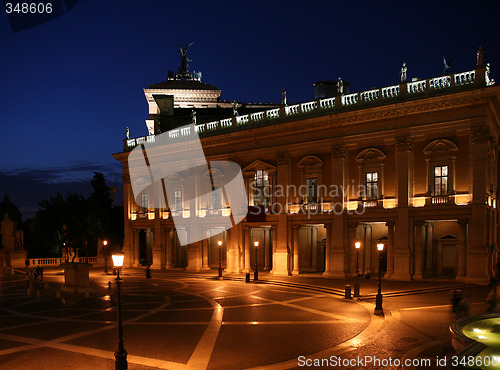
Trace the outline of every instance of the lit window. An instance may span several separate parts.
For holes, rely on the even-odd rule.
[[[146,210],[147,208],[148,210],[148,195],[147,193],[143,193],[142,195],[141,193],[141,207]]]
[[[366,175],[366,199],[378,199],[378,173],[376,172],[367,172]]]
[[[318,194],[317,193],[317,177],[313,177],[315,178],[307,178],[307,200],[309,204],[312,203],[317,203]]]
[[[175,190],[174,193],[174,211],[177,211],[182,209],[182,191],[180,190]]]
[[[213,191],[212,192],[212,209],[217,209],[221,208],[221,187],[217,188]]]
[[[268,206],[270,197],[270,184],[269,179],[268,172],[264,170],[257,170],[254,177],[253,188],[253,195],[254,205],[261,205]]]
[[[441,195],[448,195],[448,166],[435,166],[434,169],[434,195],[438,196]]]

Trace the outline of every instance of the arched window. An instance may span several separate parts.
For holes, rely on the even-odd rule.
[[[458,149],[456,145],[450,141],[445,139],[440,139],[432,141],[424,149],[425,158],[427,163],[427,189],[426,193],[431,204],[446,204],[450,201],[449,196],[455,194],[455,165],[456,153]]]
[[[298,163],[299,171],[301,175],[302,180],[302,184],[306,186],[307,195],[303,197],[302,202],[309,204],[313,204],[321,202],[321,196],[324,195],[320,193],[319,188],[322,184],[323,166],[323,161],[318,157],[313,155],[309,155],[301,159]],[[304,193],[299,191],[299,194]]]
[[[276,167],[260,160],[256,160],[241,170],[247,187],[248,201],[249,206],[263,206],[267,207],[274,203],[272,189],[275,183],[276,171]]]
[[[356,158],[358,165],[358,169],[359,185],[363,187],[360,196],[361,200],[366,201],[364,206],[377,206],[378,204],[377,199],[383,199],[384,189],[383,185],[384,175],[384,167],[386,155],[378,149],[374,148],[367,148],[360,152]]]

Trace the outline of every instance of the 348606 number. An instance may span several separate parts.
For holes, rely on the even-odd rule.
[[[53,8],[52,7],[52,3],[45,3],[39,2],[41,3],[6,3],[6,13],[9,14],[13,13],[24,14],[41,14],[45,13],[49,14],[52,13]]]

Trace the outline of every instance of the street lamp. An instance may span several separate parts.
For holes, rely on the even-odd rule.
[[[127,353],[124,348],[123,341],[123,333],[121,313],[121,309],[120,286],[122,280],[119,275],[120,269],[123,266],[124,256],[123,252],[117,252],[112,255],[113,264],[117,271],[117,277],[115,280],[117,287],[117,315],[118,337],[118,347],[115,353],[115,370],[127,370],[128,367],[127,362]]]
[[[258,250],[259,243],[257,240],[254,242],[255,250],[255,264],[254,277],[254,281],[258,281],[258,264],[257,266]]]
[[[359,282],[359,250],[361,246],[361,243],[358,241],[355,242],[356,254],[356,272],[354,286],[354,297],[358,297],[360,296],[359,291],[360,287]]]
[[[383,298],[381,292],[381,268],[382,252],[384,248],[384,244],[382,243],[377,243],[377,249],[379,253],[379,258],[378,279],[378,292],[376,296],[376,306],[374,312],[375,315],[382,315],[384,314],[382,304],[382,300]]]
[[[104,240],[103,243],[104,262],[104,274],[107,275],[109,274],[108,269],[107,262],[108,258],[107,249],[107,244],[108,244],[107,240]]]
[[[222,271],[221,259],[222,251],[222,240],[219,239],[218,241],[219,251],[219,262],[218,275],[219,279],[221,279],[223,278]]]

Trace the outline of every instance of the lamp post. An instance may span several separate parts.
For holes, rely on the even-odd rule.
[[[223,278],[222,271],[221,259],[222,251],[222,240],[219,239],[218,241],[219,251],[219,261],[218,274],[218,278],[221,279]]]
[[[118,347],[115,353],[115,370],[127,370],[128,366],[127,361],[127,353],[124,347],[123,342],[123,333],[121,313],[121,306],[120,287],[122,280],[119,275],[120,269],[123,265],[124,256],[123,252],[121,252],[112,254],[113,264],[117,271],[117,277],[115,280],[117,287],[117,316],[118,338]]]
[[[379,253],[379,258],[378,279],[378,292],[376,296],[376,306],[374,312],[375,315],[382,315],[384,314],[383,310],[382,303],[383,298],[381,292],[381,266],[382,252],[384,248],[384,244],[382,243],[377,243],[377,249]]]
[[[354,284],[354,297],[358,297],[360,296],[359,291],[360,287],[359,282],[359,250],[361,246],[361,243],[358,241],[355,242],[356,254],[356,272]]]
[[[107,262],[108,258],[107,249],[107,244],[108,244],[107,240],[104,240],[103,243],[104,262],[104,274],[107,275],[109,274],[108,269]]]
[[[258,281],[258,264],[257,266],[258,250],[259,243],[257,240],[254,242],[255,250],[255,264],[254,277],[254,281]]]

